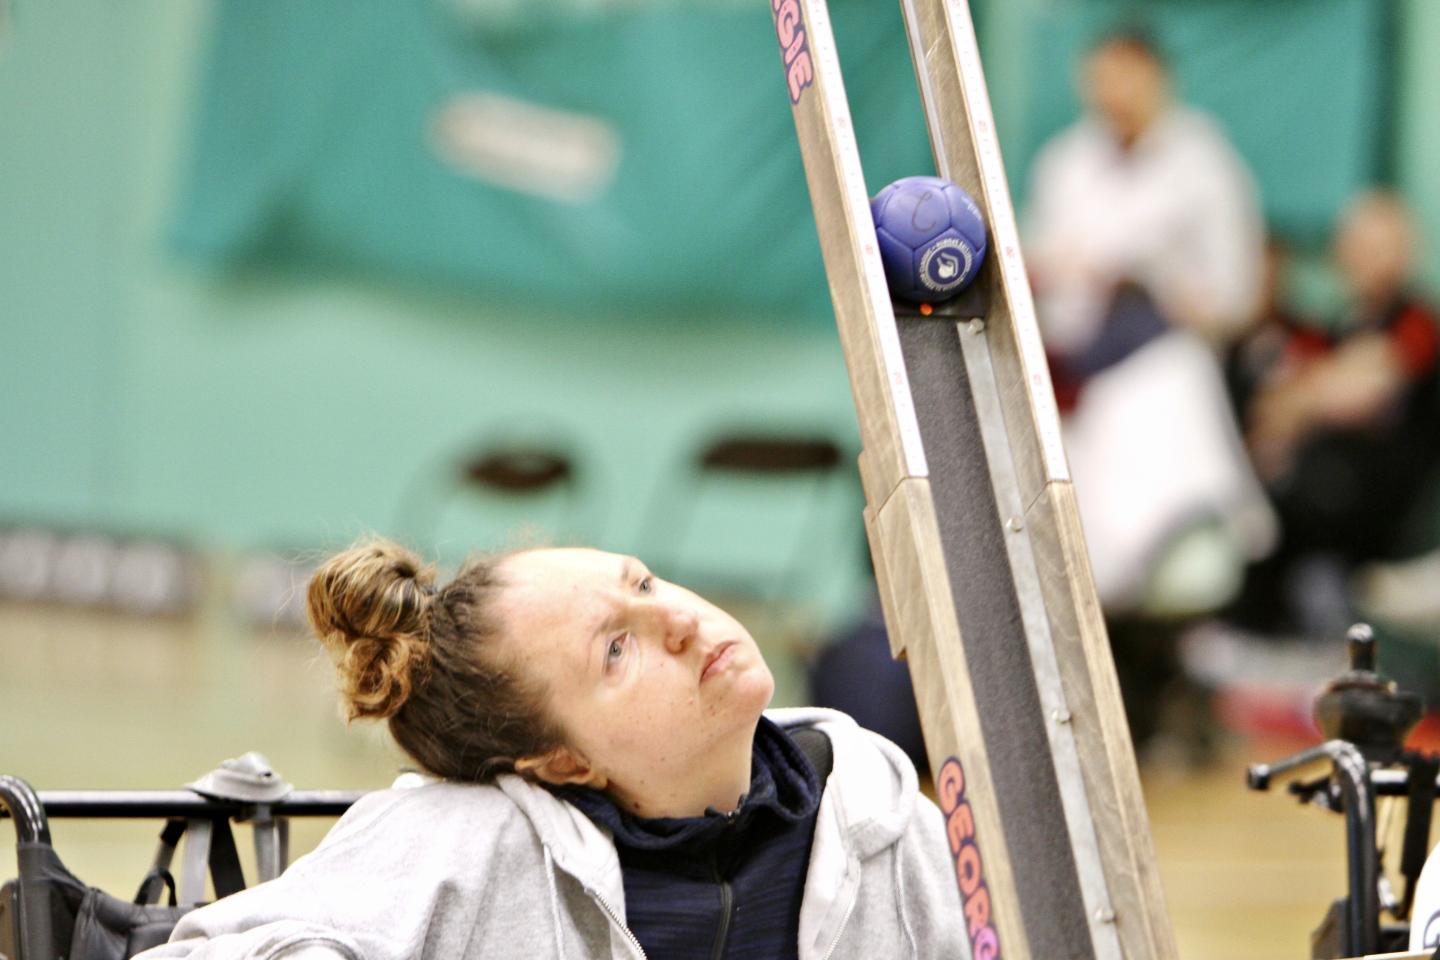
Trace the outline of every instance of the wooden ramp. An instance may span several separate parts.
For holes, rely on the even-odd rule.
[[[965,187],[981,207],[989,227],[990,253],[977,281],[962,297],[925,317],[890,301],[825,0],[771,0],[776,32],[861,431],[865,518],[894,653],[908,661],[949,836],[975,958],[1171,959],[1177,952],[1165,910],[1134,757],[1080,526],[970,15],[965,0],[901,0],[939,176]]]

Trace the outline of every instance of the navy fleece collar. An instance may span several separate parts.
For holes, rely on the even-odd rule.
[[[818,775],[800,748],[773,722],[762,716],[757,727],[752,757],[752,773],[749,791],[741,796],[736,810],[727,814],[710,808],[700,817],[672,818],[644,818],[619,808],[604,794],[591,788],[556,788],[555,793],[587,814],[592,821],[610,831],[618,845],[640,850],[688,851],[706,848],[724,836],[745,832],[763,811],[791,823],[806,819],[817,810],[822,790]]]

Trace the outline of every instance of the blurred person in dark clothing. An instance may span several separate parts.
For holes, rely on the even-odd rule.
[[[847,712],[862,727],[877,733],[899,746],[908,756],[923,779],[929,776],[928,760],[908,664],[892,657],[888,631],[878,592],[868,539],[858,543],[872,590],[860,616],[823,637],[814,656],[808,659],[807,676],[811,704]]]
[[[1287,299],[1292,251],[1281,237],[1271,234],[1265,244],[1260,300],[1253,323],[1245,335],[1231,344],[1225,355],[1224,368],[1227,387],[1237,418],[1242,424],[1247,423],[1255,398],[1270,377],[1296,337],[1307,335],[1318,326],[1318,321],[1296,310]]]
[[[1285,604],[1275,599],[1295,596],[1294,572],[1319,562],[1331,565],[1335,589],[1343,591],[1344,576],[1363,561],[1397,559],[1417,548],[1408,528],[1440,465],[1440,328],[1437,311],[1415,288],[1413,275],[1419,247],[1417,233],[1404,202],[1392,193],[1372,190],[1357,197],[1346,209],[1334,234],[1333,259],[1348,298],[1344,315],[1331,331],[1297,327],[1257,388],[1247,419],[1249,447],[1280,514],[1283,540],[1279,553],[1253,571],[1242,612],[1254,627],[1336,631],[1350,615],[1341,604],[1329,623],[1306,617],[1304,596]]]
[[[929,775],[928,760],[908,665],[892,657],[887,627],[879,601],[875,596],[858,620],[842,628],[826,640],[808,670],[811,704],[847,712],[862,727],[878,733],[897,745],[905,752],[923,778]]]

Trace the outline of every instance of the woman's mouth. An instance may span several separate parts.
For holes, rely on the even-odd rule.
[[[708,654],[700,676],[700,683],[724,671],[733,659],[736,644],[734,640],[721,643]]]

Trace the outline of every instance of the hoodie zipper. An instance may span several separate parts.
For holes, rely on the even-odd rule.
[[[844,931],[853,912],[858,895],[851,897],[849,903],[838,927],[831,943],[822,958],[822,960],[828,960],[834,953],[837,948]]]
[[[619,928],[633,947],[637,954],[644,960],[647,956],[638,939],[630,929],[620,920],[617,912],[606,898],[598,891],[592,888],[586,888],[586,892],[598,902],[611,921]]]
[[[712,873],[715,880],[720,885],[721,905],[722,913],[711,960],[723,960],[727,944],[733,906],[733,891],[730,882],[722,877],[718,865],[718,854],[712,856]]]

